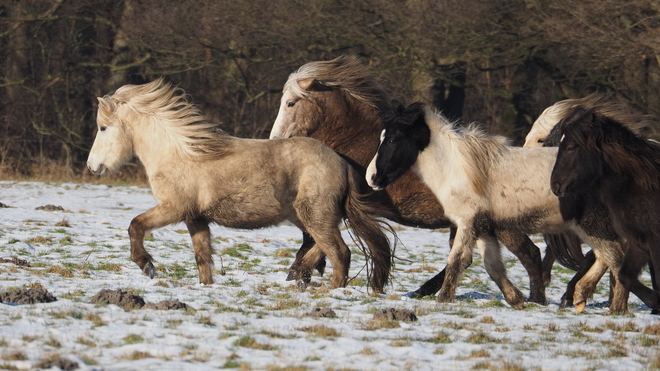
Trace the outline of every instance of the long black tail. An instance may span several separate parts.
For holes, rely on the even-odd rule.
[[[388,282],[393,264],[394,249],[397,239],[396,234],[390,226],[375,215],[382,215],[383,211],[380,205],[366,200],[367,195],[360,192],[361,183],[359,175],[353,168],[348,166],[348,189],[344,207],[345,217],[350,228],[356,238],[358,246],[366,259],[367,276],[371,286],[375,292],[382,293]],[[387,229],[394,235],[394,244],[392,245],[382,229]]]

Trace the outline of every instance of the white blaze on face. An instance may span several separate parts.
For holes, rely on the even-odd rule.
[[[286,138],[290,137],[290,127],[295,124],[292,118],[295,104],[292,93],[288,90],[283,92],[280,107],[272,129],[269,138],[270,139]],[[294,106],[289,106],[293,101]]]
[[[378,150],[377,151],[367,168],[366,173],[366,180],[369,186],[375,190],[381,190],[381,188],[373,184],[373,180],[375,177],[377,172],[376,165],[377,158],[378,154]],[[378,149],[379,149],[383,142],[385,135],[385,130],[382,130],[380,137],[380,143]]]
[[[104,162],[108,156],[108,154],[111,150],[111,143],[109,143],[108,138],[109,137],[107,127],[101,127],[97,132],[94,142],[89,154],[87,164],[88,167],[92,173],[100,175],[104,174],[108,169]]]

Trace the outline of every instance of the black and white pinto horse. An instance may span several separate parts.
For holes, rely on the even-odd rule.
[[[618,272],[623,254],[620,243],[615,235],[603,233],[597,228],[586,230],[571,220],[564,219],[560,211],[558,198],[550,190],[550,174],[556,158],[557,148],[540,148],[526,149],[509,146],[503,137],[487,135],[473,124],[466,128],[452,124],[440,114],[420,103],[415,103],[406,108],[397,102],[391,114],[384,117],[380,145],[367,170],[366,180],[373,189],[380,190],[411,169],[433,192],[445,208],[445,214],[458,227],[454,245],[448,257],[446,277],[437,300],[441,302],[452,302],[460,276],[471,260],[473,246],[476,244],[483,258],[486,270],[499,287],[508,303],[519,303],[520,291],[508,280],[500,252],[500,246],[495,236],[497,231],[532,233],[559,233],[570,229],[596,249],[596,253],[613,271]],[[610,307],[611,312],[627,312],[627,291],[620,285],[616,285],[615,299]],[[577,303],[586,303],[587,297],[575,297],[576,309],[581,310]]]

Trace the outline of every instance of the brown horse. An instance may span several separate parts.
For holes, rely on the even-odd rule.
[[[660,178],[660,145],[636,134],[627,126],[600,113],[598,109],[587,109],[579,106],[572,109],[565,120],[558,124],[561,137],[555,166],[551,175],[551,185],[553,193],[558,196],[561,202],[568,197],[568,209],[581,209],[580,203],[595,197],[606,206],[611,222],[611,227],[623,241],[625,254],[618,277],[624,287],[630,290],[652,309],[652,314],[660,314],[660,292],[647,287],[638,280],[642,267],[648,263],[656,273],[660,270]],[[660,284],[657,276],[653,278],[653,286]]]
[[[131,258],[150,278],[154,276],[153,258],[143,247],[144,236],[149,230],[184,221],[191,236],[201,283],[213,283],[212,270],[213,259],[209,223],[213,222],[226,227],[248,229],[263,228],[288,220],[313,237],[316,243],[302,259],[302,268],[310,271],[324,253],[333,265],[332,288],[347,285],[351,252],[343,240],[338,225],[346,217],[364,255],[373,263],[366,271],[374,290],[381,293],[388,280],[392,258],[389,241],[381,229],[381,223],[374,217],[377,206],[368,202],[359,191],[360,175],[329,147],[309,138],[295,138],[275,141],[234,138],[203,118],[197,109],[186,100],[184,92],[165,83],[160,79],[144,85],[126,85],[118,89],[114,95],[99,98],[98,132],[89,155],[88,166],[93,173],[100,174],[117,169],[133,156],[137,156],[144,166],[158,205],[133,219],[130,224]],[[305,285],[309,277],[302,277],[298,284]]]
[[[381,112],[388,110],[391,100],[389,94],[381,88],[366,68],[357,59],[350,57],[340,57],[330,61],[320,61],[307,63],[291,74],[284,87],[279,111],[270,135],[270,139],[308,136],[324,142],[344,157],[364,175],[368,164],[377,148],[381,129]],[[376,192],[374,196],[381,205],[382,210],[395,213],[390,219],[401,224],[426,228],[445,228],[454,226],[444,215],[443,208],[429,189],[413,173],[408,173],[386,188],[384,192]],[[530,301],[540,303],[546,302],[539,250],[525,234],[503,232],[496,235],[520,260],[530,276]],[[414,296],[423,296],[436,293],[442,285],[445,270],[415,292]],[[314,243],[309,241],[304,247],[309,247]],[[522,300],[513,305],[522,306]],[[297,269],[295,262],[291,269]]]

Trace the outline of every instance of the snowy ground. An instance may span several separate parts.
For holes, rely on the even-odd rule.
[[[32,265],[26,268],[10,262],[0,263],[0,290],[42,286],[59,299],[51,303],[20,305],[0,304],[0,369],[32,369],[50,365],[52,360],[65,359],[78,364],[78,369],[149,370],[233,368],[243,370],[455,370],[479,369],[504,370],[642,370],[660,368],[660,321],[632,294],[630,316],[609,316],[603,302],[607,300],[608,280],[602,280],[593,302],[578,316],[570,310],[559,311],[557,303],[573,273],[556,265],[548,292],[549,306],[528,305],[522,312],[506,306],[496,287],[488,277],[478,257],[464,276],[455,303],[439,305],[433,299],[415,300],[400,297],[423,283],[446,264],[448,232],[395,226],[401,242],[396,251],[399,259],[387,297],[374,297],[365,290],[362,256],[354,252],[351,274],[358,277],[345,288],[329,290],[327,286],[330,269],[303,293],[284,278],[302,237],[297,229],[286,225],[251,232],[212,227],[216,257],[215,285],[200,285],[185,226],[174,225],[155,231],[145,244],[156,260],[156,277],[149,280],[129,258],[129,244],[126,229],[131,219],[156,204],[148,188],[20,182],[0,182],[0,202],[12,207],[0,209],[0,258],[24,258]],[[127,311],[115,305],[89,304],[92,297],[101,289],[126,289],[152,302],[175,298],[193,307],[195,311],[138,309]],[[374,322],[374,312],[388,308],[415,310],[418,322]],[[513,282],[526,293],[529,282],[520,264],[506,251],[504,255]],[[315,318],[306,315],[316,307],[332,308],[338,318]],[[66,211],[41,211],[34,208],[48,204],[62,206]]]

